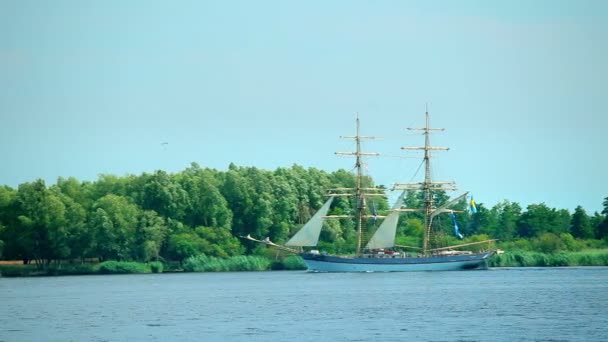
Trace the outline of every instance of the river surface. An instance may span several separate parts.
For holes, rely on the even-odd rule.
[[[260,272],[81,276],[23,278],[0,278],[0,341],[608,341],[608,267],[583,268],[498,268],[485,271],[391,273],[352,273]]]

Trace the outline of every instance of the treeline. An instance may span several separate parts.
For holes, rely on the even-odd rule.
[[[223,258],[245,254],[263,253],[258,246],[237,238],[242,235],[269,237],[278,242],[284,241],[322,205],[327,188],[355,186],[355,177],[344,169],[329,173],[313,168],[306,169],[296,165],[271,171],[260,170],[254,167],[239,167],[231,164],[225,173],[194,164],[180,173],[170,174],[163,171],[120,177],[102,174],[95,182],[82,182],[72,178],[59,178],[56,184],[48,186],[41,180],[20,184],[16,190],[6,186],[0,186],[0,251],[2,259],[32,261],[44,266],[58,260],[88,260],[181,261],[191,256],[200,255]],[[353,225],[329,224],[322,236],[327,241],[335,241],[354,235]],[[338,213],[351,210],[349,201],[340,199],[334,211]],[[379,208],[387,208],[386,201],[379,201]],[[371,186],[371,179],[365,179],[367,186]]]
[[[488,209],[482,202],[477,204],[475,214],[471,213],[466,200],[453,206],[456,212],[456,219],[459,230],[466,238],[461,243],[480,241],[487,239],[499,239],[498,247],[507,250],[534,251],[544,253],[552,253],[562,251],[579,251],[585,249],[595,249],[608,247],[608,196],[603,201],[603,209],[601,213],[596,212],[590,215],[581,206],[577,206],[572,213],[565,209],[550,208],[544,203],[528,205],[525,210],[517,203],[505,200]],[[402,236],[397,238],[405,245],[419,242],[424,230],[421,215],[413,213],[404,218],[404,224],[400,225]],[[435,217],[439,227],[439,238],[446,241],[437,241],[437,245],[451,245],[459,243],[453,232],[453,223],[448,214]],[[410,193],[405,199],[405,206],[414,208],[422,206],[423,200],[421,193],[416,194]],[[439,192],[434,197],[437,207],[450,200],[445,193]]]
[[[224,259],[241,255],[265,255],[266,249],[237,237],[249,234],[258,237],[269,237],[276,242],[284,242],[300,228],[323,203],[327,188],[355,186],[355,176],[344,169],[330,173],[313,168],[306,168],[296,165],[271,171],[231,164],[226,172],[202,167],[194,163],[188,168],[172,175],[162,171],[125,176],[102,175],[94,182],[82,182],[73,178],[59,178],[56,184],[48,186],[41,180],[20,184],[17,189],[0,185],[0,255],[1,259],[32,261],[43,266],[60,260],[139,261],[183,261],[188,258],[201,256]],[[469,213],[461,202],[457,222],[467,241],[498,237],[503,247],[548,252],[606,247],[608,239],[608,196],[602,213],[587,214],[583,208],[577,207],[572,214],[566,209],[549,208],[544,204],[532,204],[524,210],[518,203],[503,201],[490,209],[479,203],[475,214]],[[356,235],[354,224],[349,220],[327,221],[322,233],[320,248],[332,252],[346,253],[354,250]],[[423,229],[422,219],[414,213],[401,217],[398,240],[406,244],[419,242]],[[347,198],[337,198],[331,214],[345,214],[353,211],[353,204]],[[446,217],[440,222],[444,239],[453,239],[451,218]],[[385,199],[374,200],[373,205],[381,215],[389,206]],[[418,206],[422,198],[410,193],[405,202],[408,207]],[[446,193],[437,193],[435,199],[438,205],[447,200]],[[364,187],[374,187],[373,180],[366,177]]]

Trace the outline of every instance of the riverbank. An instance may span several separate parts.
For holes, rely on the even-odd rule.
[[[163,273],[164,265],[160,262],[141,263],[133,262],[108,261],[100,263],[87,263],[71,264],[67,263],[46,265],[42,267],[34,264],[27,264],[6,263],[0,264],[0,276],[7,277],[51,276],[74,275],[111,274],[159,273]]]
[[[0,262],[0,276],[5,277],[59,276],[70,275],[122,274],[168,273],[179,272],[225,272],[248,271],[289,270],[305,270],[306,266],[299,256],[289,256],[281,260],[273,260],[259,256],[236,256],[228,258],[218,258],[201,255],[188,258],[182,263],[171,263],[151,262],[147,263],[120,261],[108,261],[100,263],[64,263],[47,265],[43,267],[32,264],[23,265],[17,262]]]
[[[538,252],[526,251],[509,251],[491,258],[489,262],[489,267],[552,267],[575,266],[608,266],[608,249],[594,249],[574,252],[570,251],[568,252],[564,251],[550,254]]]
[[[299,256],[289,256],[280,260],[272,260],[268,258],[259,256],[236,256],[228,258],[218,258],[203,256],[195,256],[186,259],[183,263],[170,263],[152,262],[146,263],[119,261],[108,261],[100,263],[89,263],[75,264],[65,263],[49,265],[43,268],[32,264],[28,265],[19,264],[15,262],[0,262],[0,276],[9,277],[52,276],[75,275],[120,274],[170,273],[175,272],[226,272],[249,271],[292,270],[306,270],[306,266]],[[608,266],[608,249],[599,249],[574,252],[562,252],[550,254],[526,251],[509,251],[491,258],[488,264],[491,267],[553,267],[576,266]]]

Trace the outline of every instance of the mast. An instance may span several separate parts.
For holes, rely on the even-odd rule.
[[[361,152],[361,139],[374,139],[377,137],[371,136],[360,136],[360,121],[357,113],[356,124],[356,136],[341,136],[341,138],[350,139],[354,139],[356,143],[356,148],[355,152],[334,152],[338,155],[346,155],[355,156],[356,159],[355,164],[357,171],[356,184],[354,189],[341,189],[344,190],[355,190],[350,194],[355,198],[356,204],[356,212],[355,217],[357,228],[357,245],[356,254],[361,255],[361,250],[363,235],[363,224],[364,218],[368,216],[365,214],[366,208],[365,196],[376,196],[384,194],[373,193],[369,193],[366,191],[372,191],[375,189],[365,188],[362,187],[363,170],[363,165],[362,156],[378,156],[380,153],[372,152]]]
[[[409,130],[423,131],[425,138],[425,143],[423,147],[403,147],[400,149],[409,150],[424,150],[425,177],[423,183],[412,183],[396,184],[395,188],[403,190],[418,190],[424,192],[424,208],[419,210],[411,209],[406,211],[420,211],[424,212],[425,222],[424,221],[425,229],[423,240],[423,254],[427,255],[430,249],[429,244],[431,233],[433,214],[435,209],[434,205],[433,192],[439,190],[455,190],[455,186],[454,182],[437,181],[433,181],[431,175],[431,151],[446,151],[450,148],[442,147],[432,146],[430,140],[430,133],[434,131],[444,131],[444,128],[431,128],[427,104],[425,115],[426,125],[422,128],[406,128]]]

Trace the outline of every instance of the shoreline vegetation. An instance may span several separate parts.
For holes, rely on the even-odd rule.
[[[73,275],[132,274],[166,273],[189,272],[226,272],[249,271],[292,270],[306,270],[306,266],[299,256],[288,256],[280,260],[274,260],[261,256],[249,256],[243,255],[226,258],[210,257],[203,255],[188,257],[183,263],[142,262],[128,261],[107,261],[99,263],[66,263],[52,264],[40,267],[34,264],[6,263],[0,263],[0,277],[58,276]]]
[[[352,188],[358,181],[356,175],[343,168],[332,172],[295,165],[269,170],[230,164],[225,172],[193,163],[184,170],[174,173],[158,170],[152,173],[118,176],[103,173],[95,182],[59,177],[55,184],[48,185],[41,179],[21,184],[15,188],[0,184],[0,275],[5,276],[235,271],[249,271],[306,269],[301,259],[238,237],[247,236],[268,239],[280,245],[287,241],[324,205],[328,188]],[[439,214],[434,220],[434,247],[461,245],[474,252],[489,248],[507,251],[489,261],[489,267],[518,266],[565,266],[608,265],[608,197],[604,198],[602,212],[587,213],[580,205],[572,210],[549,207],[546,203],[531,204],[524,208],[516,202],[505,200],[491,207],[484,205],[479,196],[475,207],[465,200],[450,205],[456,214],[452,219]],[[316,249],[332,254],[353,255],[358,243],[358,227],[351,219],[325,220]],[[395,246],[422,246],[425,234],[425,219],[422,213],[412,212],[401,215],[396,230]],[[345,217],[356,211],[357,202],[345,197],[337,197],[328,216]],[[410,191],[404,194],[402,206],[406,208],[421,208],[426,200],[423,193]],[[393,205],[386,197],[369,199],[378,216],[387,216]],[[445,190],[433,191],[434,205],[439,208],[450,202],[450,196]],[[377,185],[371,177],[362,177],[360,187],[384,189],[385,185]],[[375,220],[368,222],[370,232],[381,224]],[[497,240],[488,246],[471,244],[488,240]],[[418,253],[405,247],[404,253]],[[26,265],[14,265],[22,259]]]
[[[0,277],[64,276],[69,275],[147,274],[152,273],[201,272],[273,271],[280,270],[306,270],[306,266],[299,256],[292,255],[276,261],[264,256],[235,256],[227,258],[210,257],[205,255],[200,255],[187,258],[182,264],[170,263],[165,264],[157,261],[147,263],[127,261],[107,261],[99,263],[64,263],[49,265],[43,269],[33,264],[26,264],[8,263],[0,264]],[[527,251],[509,251],[493,257],[489,260],[488,266],[493,268],[510,267],[547,267],[608,266],[608,249],[595,249],[580,251],[563,251],[556,253],[547,253]]]

